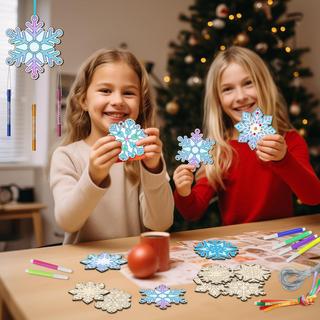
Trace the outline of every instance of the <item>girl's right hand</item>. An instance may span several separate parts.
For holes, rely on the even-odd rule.
[[[186,196],[190,195],[191,191],[191,187],[194,180],[194,176],[193,172],[195,168],[193,165],[187,164],[188,165],[183,164],[179,166],[178,166],[174,172],[173,177],[174,182],[176,187],[176,190],[180,196],[186,197]]]
[[[93,144],[90,155],[89,160],[89,174],[93,182],[98,186],[102,185],[103,181],[105,180],[109,173],[110,169],[113,164],[117,162],[119,153],[121,152],[121,142],[115,140],[115,137],[109,135],[103,137],[99,139]]]

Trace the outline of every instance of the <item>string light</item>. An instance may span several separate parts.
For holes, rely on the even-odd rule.
[[[250,31],[253,31],[253,27],[252,26],[248,26],[247,30],[248,28],[248,31],[252,32]]]
[[[219,49],[221,50],[219,51],[225,51],[226,50],[226,46],[225,45],[221,45]]]
[[[239,20],[240,19],[242,18],[242,14],[241,13],[237,13],[236,16]]]
[[[271,29],[272,33],[277,33],[277,31],[278,31],[276,27],[272,27]]]
[[[296,78],[298,78],[300,74],[298,73],[300,72],[297,71],[293,72],[293,76]]]
[[[299,129],[299,132],[301,136],[305,136],[306,132],[304,128],[300,128],[302,129]]]
[[[307,119],[303,119],[302,122],[303,125],[307,125],[308,124],[308,120]]]
[[[235,18],[235,16],[233,15],[229,15],[229,20],[234,20]]]
[[[166,83],[168,83],[172,80],[171,79],[169,75],[167,75],[163,77],[163,81]]]
[[[200,59],[201,63],[205,63],[206,62],[206,58],[203,57]]]
[[[214,26],[213,25],[213,21],[210,21],[206,24],[210,27]]]
[[[287,46],[286,45],[285,50],[288,54],[289,53],[292,51],[291,47]]]
[[[269,6],[272,6],[273,4],[273,0],[268,0],[267,2]]]
[[[280,27],[281,32],[285,32],[286,30],[287,29],[283,26]]]

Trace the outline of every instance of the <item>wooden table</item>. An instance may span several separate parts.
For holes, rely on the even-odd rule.
[[[16,319],[46,320],[51,319],[57,320],[106,319],[198,319],[236,319],[284,319],[288,320],[319,319],[320,309],[320,296],[313,306],[296,306],[280,308],[269,312],[260,311],[253,303],[263,297],[251,298],[246,302],[242,302],[234,297],[220,297],[216,299],[206,294],[194,293],[194,283],[176,287],[187,289],[185,296],[188,303],[184,305],[174,305],[166,310],[161,310],[152,305],[143,305],[139,304],[140,295],[137,286],[118,271],[108,271],[102,274],[95,270],[85,271],[83,266],[78,262],[90,254],[104,251],[113,252],[122,252],[127,250],[137,243],[138,239],[133,237],[120,239],[43,248],[0,253],[0,296],[2,300],[0,311],[3,319],[8,312]],[[255,223],[236,225],[183,232],[172,234],[172,242],[191,239],[204,239],[212,237],[223,238],[228,235],[234,235],[249,231],[270,231],[274,232],[303,226],[316,233],[320,234],[320,214]],[[108,288],[120,288],[132,294],[132,305],[130,309],[124,310],[111,315],[83,302],[73,302],[68,290],[73,289],[77,282],[104,282]],[[55,263],[75,270],[69,280],[59,280],[28,275],[23,271],[27,268],[33,268],[29,261],[32,257]],[[312,281],[311,277],[307,279],[299,290],[291,292],[283,290],[278,279],[278,272],[273,272],[272,276],[265,285],[266,297],[271,299],[284,298],[295,298],[306,293],[310,290]],[[35,270],[42,268],[34,266]]]
[[[0,220],[11,220],[28,219],[32,219],[35,236],[36,243],[39,248],[43,245],[43,230],[41,216],[41,209],[47,208],[44,204],[40,203],[9,203],[4,205],[0,205]]]

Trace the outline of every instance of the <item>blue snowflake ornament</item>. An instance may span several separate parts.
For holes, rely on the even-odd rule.
[[[12,65],[19,67],[23,64],[27,65],[25,71],[31,74],[31,78],[35,80],[38,79],[39,75],[44,72],[43,65],[48,64],[51,68],[55,64],[60,66],[63,62],[62,57],[59,57],[61,51],[55,50],[55,45],[61,42],[59,38],[63,35],[63,29],[54,30],[51,26],[47,31],[43,29],[44,24],[37,15],[33,15],[30,20],[25,23],[27,29],[21,30],[18,26],[14,29],[7,29],[6,34],[9,38],[9,43],[15,46],[14,49],[8,52],[10,56],[6,59],[6,63],[11,66]]]
[[[238,248],[232,244],[232,243],[221,240],[207,240],[209,241],[203,240],[205,241],[200,242],[194,246],[194,251],[199,255],[208,259],[217,260],[222,260],[229,259],[236,256],[238,253]]]
[[[144,154],[144,146],[137,146],[136,143],[143,138],[148,137],[145,133],[141,128],[139,124],[136,124],[134,120],[128,119],[123,122],[116,123],[112,124],[109,128],[109,133],[115,137],[117,141],[119,141],[122,143],[121,152],[119,155],[119,160],[125,161],[136,156],[140,156]]]
[[[195,167],[199,167],[201,162],[205,164],[213,164],[213,159],[209,152],[212,148],[215,143],[216,142],[207,138],[206,140],[202,139],[203,134],[201,134],[199,129],[195,129],[194,133],[191,133],[191,138],[179,136],[177,139],[180,143],[179,144],[182,148],[182,150],[178,150],[178,153],[175,158],[178,161],[188,161],[188,163],[195,166]]]
[[[143,304],[146,303],[148,304],[155,303],[155,306],[160,308],[160,309],[164,310],[171,306],[171,304],[184,304],[188,302],[183,298],[183,296],[186,291],[182,289],[171,289],[165,285],[160,285],[154,289],[144,289],[140,290],[142,297],[139,302],[139,303]]]
[[[251,113],[249,112],[243,112],[242,115],[241,121],[234,126],[239,132],[238,142],[243,143],[248,143],[249,147],[253,150],[255,149],[259,140],[266,135],[275,134],[276,130],[271,126],[272,120],[272,116],[268,115],[264,115],[259,106],[256,110]]]
[[[122,255],[116,254],[110,254],[105,252],[97,255],[96,254],[92,254],[88,255],[86,259],[79,262],[85,265],[85,270],[90,270],[95,269],[101,272],[104,272],[110,269],[115,270],[119,270],[121,267],[121,265],[126,264],[127,260],[124,259]]]

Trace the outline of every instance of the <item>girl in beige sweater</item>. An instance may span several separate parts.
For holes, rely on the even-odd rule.
[[[66,132],[62,145],[55,150],[52,157],[50,175],[50,181],[55,203],[55,217],[58,224],[65,232],[64,243],[71,243],[122,237],[135,236],[146,229],[157,230],[167,230],[173,222],[174,202],[162,153],[162,143],[159,137],[159,131],[155,126],[155,104],[150,91],[147,74],[144,68],[131,53],[124,51],[103,49],[96,52],[86,60],[80,69],[67,99],[66,122]],[[144,147],[144,159],[136,161],[119,162],[118,157],[121,151],[121,143],[108,133],[109,126],[113,124],[130,118],[140,124],[147,136],[137,143]]]

